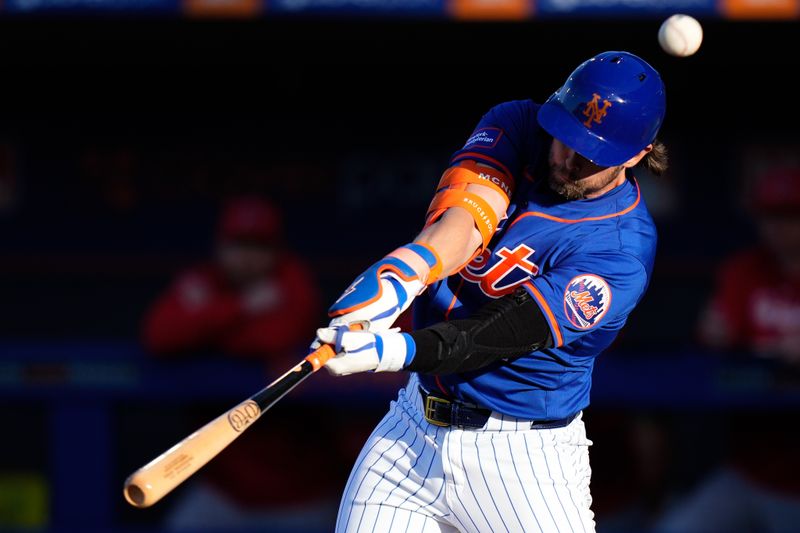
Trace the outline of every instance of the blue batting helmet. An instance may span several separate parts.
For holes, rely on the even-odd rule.
[[[620,165],[637,154],[654,140],[665,115],[665,88],[658,72],[642,59],[628,52],[611,51],[602,53],[586,61],[573,71],[563,86],[542,105],[538,112],[538,122],[545,131],[584,157],[598,165],[607,167]]]

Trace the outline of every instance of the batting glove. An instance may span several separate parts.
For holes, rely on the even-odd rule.
[[[317,337],[321,342],[332,345],[337,355],[326,363],[327,370],[333,375],[340,376],[361,372],[372,371],[380,372],[401,370],[412,361],[416,350],[414,342],[410,335],[400,332],[399,328],[378,333],[366,331],[351,331],[345,326],[335,326],[317,330]]]
[[[352,283],[329,309],[329,315],[332,319],[330,326],[344,325],[356,322],[368,322],[369,331],[384,331],[390,328],[397,318],[425,288],[427,284],[432,283],[441,273],[441,261],[429,247],[416,243],[412,243],[399,248],[366,270]]]

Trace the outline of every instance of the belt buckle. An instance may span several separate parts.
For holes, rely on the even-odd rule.
[[[425,418],[428,423],[438,426],[443,427],[448,427],[452,424],[438,421],[433,419],[435,415],[435,404],[439,403],[448,405],[452,403],[451,401],[429,395],[425,399]]]

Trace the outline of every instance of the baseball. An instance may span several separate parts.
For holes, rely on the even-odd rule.
[[[658,33],[658,39],[661,46],[668,54],[679,57],[686,57],[695,53],[700,47],[703,37],[703,31],[699,22],[694,18],[688,15],[680,14],[676,14],[671,16],[662,23]]]

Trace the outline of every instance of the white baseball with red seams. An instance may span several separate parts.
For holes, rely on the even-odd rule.
[[[663,22],[659,30],[658,37],[659,43],[664,51],[671,55],[679,57],[686,57],[692,55],[698,51],[703,39],[703,32],[702,27],[696,19],[688,15],[680,14],[674,14]]]

